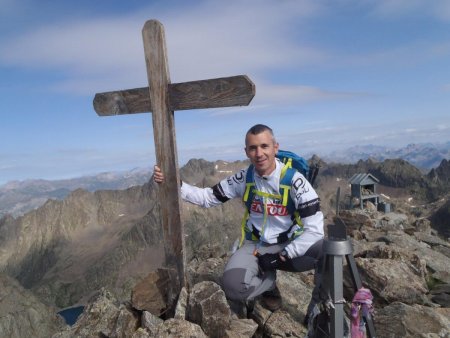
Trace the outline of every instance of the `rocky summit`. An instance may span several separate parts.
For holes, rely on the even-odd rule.
[[[0,313],[0,337],[305,337],[309,329],[304,322],[313,284],[313,273],[278,273],[277,283],[283,299],[282,309],[273,312],[266,310],[257,298],[252,312],[244,307],[236,313],[231,310],[220,285],[220,277],[233,245],[240,234],[240,223],[243,211],[240,201],[231,201],[218,208],[206,209],[183,203],[183,215],[188,263],[186,270],[186,287],[182,289],[173,308],[166,302],[170,271],[163,266],[163,251],[159,217],[158,187],[151,182],[123,190],[103,190],[94,192],[78,189],[63,200],[50,200],[41,207],[16,218],[7,215],[0,220]],[[374,320],[377,337],[450,337],[450,241],[445,234],[448,229],[448,191],[437,190],[427,194],[427,189],[435,189],[437,182],[445,186],[448,164],[444,162],[432,176],[422,174],[400,160],[383,163],[367,160],[352,166],[321,163],[317,186],[327,224],[336,223],[336,206],[339,205],[339,219],[345,223],[353,248],[353,254],[364,286],[370,289],[374,297]],[[392,208],[388,212],[378,211],[374,205],[366,203],[364,209],[350,207],[348,179],[358,171],[373,173],[380,181],[378,193]],[[233,162],[192,160],[180,171],[185,181],[201,186],[209,186],[248,164],[244,162]],[[60,309],[84,304],[84,311],[73,326],[67,326],[57,314]],[[354,292],[348,270],[344,267],[344,284],[345,310],[349,319],[351,302]],[[337,197],[336,188],[341,190],[341,197]]]
[[[0,273],[0,337],[22,338],[25,337],[51,337],[53,333],[63,329],[65,326],[64,321],[56,313],[57,309],[55,307],[46,305],[39,301],[33,293],[23,288],[17,281],[6,275]]]

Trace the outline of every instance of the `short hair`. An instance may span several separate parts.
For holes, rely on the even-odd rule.
[[[273,130],[269,127],[267,125],[261,124],[257,124],[253,126],[247,131],[245,138],[245,142],[246,144],[247,136],[247,135],[251,134],[253,135],[257,135],[266,131],[268,131],[272,137],[275,145],[276,141]]]

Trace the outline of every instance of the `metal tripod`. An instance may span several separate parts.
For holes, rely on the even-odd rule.
[[[362,284],[353,255],[353,249],[350,241],[347,237],[345,224],[340,218],[336,218],[336,224],[328,226],[328,238],[324,240],[323,247],[324,256],[323,269],[323,277],[322,292],[330,297],[332,301],[330,315],[331,319],[330,328],[331,338],[342,338],[344,335],[344,305],[345,301],[343,297],[343,259],[346,259],[349,269],[355,292],[361,288]],[[372,338],[376,337],[372,316],[370,314],[363,316],[368,337]]]

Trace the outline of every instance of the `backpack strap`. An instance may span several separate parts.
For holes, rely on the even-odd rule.
[[[293,214],[295,210],[295,205],[290,195],[290,191],[292,186],[292,181],[293,177],[297,171],[297,170],[292,168],[287,166],[289,165],[285,165],[283,169],[282,168],[280,183],[280,194],[282,197],[282,205],[287,207],[289,214]]]
[[[273,194],[260,191],[255,188],[254,172],[253,165],[250,165],[247,171],[246,176],[246,188],[243,197],[243,201],[246,206],[246,209],[250,212],[251,207],[253,200],[256,195],[267,198],[280,199],[284,196],[283,195],[277,194]],[[286,195],[283,199],[283,205],[286,206],[288,199],[289,191],[285,192]],[[290,189],[289,184],[283,184]],[[282,183],[280,180],[280,187]],[[284,202],[286,199],[286,205]],[[292,176],[290,180],[292,180]]]
[[[292,161],[293,160],[289,159],[286,164],[281,173],[280,188],[280,192],[283,197],[283,201],[282,204],[287,207],[288,212],[291,216],[292,222],[293,220],[293,225],[297,224],[300,228],[292,234],[291,239],[295,238],[303,233],[303,226],[298,210],[296,210],[294,202],[290,194],[290,192],[292,185],[292,181],[293,177],[297,171],[297,170],[291,167]]]
[[[241,222],[241,239],[239,245],[241,247],[245,238],[251,236],[251,232],[248,228],[246,224],[249,216],[251,206],[254,196],[254,188],[255,184],[254,177],[254,166],[251,164],[248,168],[246,174],[246,188],[243,197],[243,203],[245,204],[246,208],[243,218]]]
[[[258,240],[259,236],[252,232],[247,226],[247,222],[251,208],[252,203],[255,195],[272,198],[282,199],[282,205],[286,207],[288,211],[288,213],[292,215],[293,224],[290,228],[279,240],[287,238],[287,232],[288,234],[296,223],[300,228],[299,230],[295,231],[291,237],[292,238],[298,237],[303,231],[303,226],[298,212],[295,208],[295,204],[290,195],[290,191],[292,186],[292,181],[293,177],[297,171],[296,169],[292,168],[292,158],[286,159],[284,167],[282,168],[279,189],[280,194],[276,195],[262,192],[255,189],[254,171],[254,167],[252,164],[248,167],[246,175],[246,188],[243,197],[243,201],[246,207],[245,213],[241,223],[241,240],[239,246],[241,246],[245,238],[254,240]]]
[[[251,164],[248,168],[246,174],[246,187],[245,192],[243,197],[243,201],[249,213],[255,192],[254,185],[255,187],[254,172],[254,166]]]

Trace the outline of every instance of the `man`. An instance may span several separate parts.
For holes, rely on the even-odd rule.
[[[245,151],[252,164],[249,168],[245,169],[221,181],[211,188],[198,188],[182,182],[181,195],[184,200],[203,207],[210,207],[219,205],[233,198],[242,198],[246,193],[246,179],[248,170],[253,170],[254,184],[256,189],[245,225],[245,237],[241,246],[230,258],[225,268],[222,278],[222,286],[231,305],[252,301],[258,296],[262,295],[262,303],[272,312],[281,307],[281,297],[276,284],[276,270],[282,270],[299,272],[319,268],[319,261],[322,256],[323,222],[323,215],[320,209],[320,202],[317,194],[303,175],[296,171],[290,183],[290,195],[300,218],[288,213],[281,203],[280,184],[284,164],[275,157],[279,147],[271,128],[258,123],[247,131],[245,142]],[[165,177],[159,167],[155,166],[154,181],[161,184]],[[317,299],[318,289],[318,281],[312,297]],[[315,301],[311,301],[308,312],[312,309]],[[316,281],[319,275],[316,270]]]

